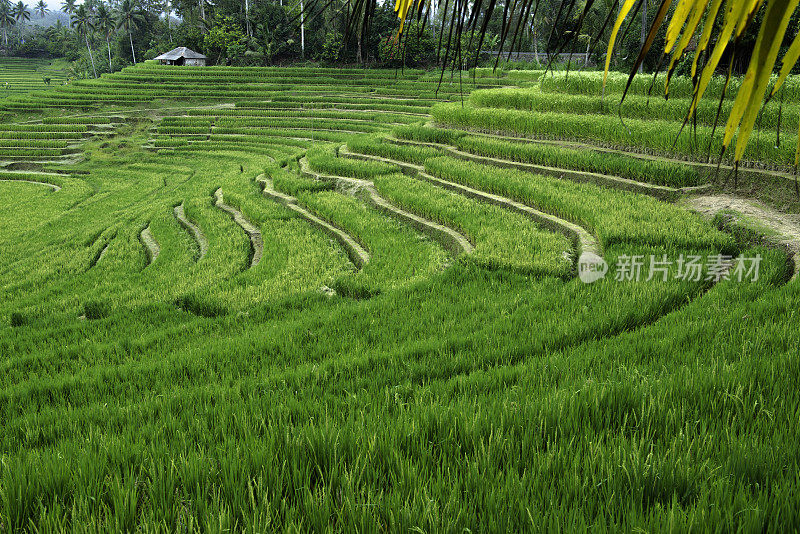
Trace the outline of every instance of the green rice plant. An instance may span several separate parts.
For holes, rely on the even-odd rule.
[[[381,128],[366,122],[360,123],[349,121],[340,121],[329,119],[319,119],[309,118],[301,119],[297,118],[293,119],[279,118],[245,119],[221,119],[216,122],[216,125],[222,127],[235,127],[284,128],[302,128],[318,130],[335,130],[359,132],[372,132],[377,131]]]
[[[83,139],[84,135],[80,133],[52,132],[39,132],[17,131],[0,131],[0,139],[53,139],[76,140]]]
[[[187,139],[181,138],[168,137],[166,138],[161,138],[153,139],[152,143],[154,147],[161,148],[167,148],[187,145],[189,141]]]
[[[590,183],[577,183],[519,171],[441,157],[426,161],[425,170],[437,177],[514,199],[546,212],[585,225],[598,236],[604,248],[615,244],[632,243],[653,246],[722,250],[731,248],[733,243],[730,238],[682,208],[642,195],[604,188]]]
[[[493,157],[526,163],[616,176],[637,181],[673,187],[697,186],[705,182],[705,178],[693,167],[676,162],[667,161],[647,160],[621,154],[604,153],[583,149],[575,149],[553,145],[514,142],[479,136],[463,136],[455,140],[456,147],[464,151],[483,156]]]
[[[173,135],[187,135],[208,134],[210,131],[210,127],[204,126],[178,126],[160,125],[157,130],[160,134]]]
[[[69,178],[62,176],[51,174],[45,174],[33,172],[25,172],[21,171],[7,172],[0,171],[0,179],[5,180],[17,180],[39,182],[51,184],[62,188],[73,183]]]
[[[66,154],[65,149],[52,149],[46,148],[36,149],[32,149],[17,147],[0,147],[0,154],[7,157],[14,157],[18,158],[23,157],[29,157],[33,158],[38,157],[56,157]]]
[[[16,140],[12,139],[0,139],[0,148],[12,148],[16,147],[23,148],[29,147],[30,148],[62,148],[67,146],[66,141],[60,140],[23,139]]]
[[[436,243],[427,239],[420,239],[418,234],[411,229],[375,211],[357,199],[334,192],[312,193],[305,190],[298,195],[299,200],[316,214],[352,235],[367,249],[370,255],[370,261],[357,273],[347,276],[371,289],[372,294],[377,290],[384,291],[397,288],[407,284],[421,281],[442,270],[448,259],[446,252]],[[334,287],[343,287],[343,282],[339,282]]]
[[[621,108],[611,99],[593,95],[573,95],[543,92],[537,87],[523,89],[511,88],[479,90],[470,94],[470,103],[477,107],[485,107],[543,112],[577,114],[621,115],[625,118],[648,119],[656,118],[666,121],[684,122],[692,99],[687,98],[671,98],[667,100],[636,95],[627,96]],[[773,100],[760,111],[759,128],[774,130],[780,124],[784,130],[794,132],[800,116],[800,106],[792,103],[784,104]],[[696,107],[696,120],[698,124],[713,126],[716,120],[721,128],[725,125],[718,118],[719,102],[712,100],[702,100]],[[720,117],[727,117],[734,102],[726,101],[722,104]]]
[[[295,173],[276,166],[266,168],[265,173],[271,178],[276,189],[292,196],[297,196],[301,193],[307,191],[314,192],[334,189],[334,184],[331,182],[322,181],[301,176]]]
[[[287,141],[300,139],[304,140],[334,142],[341,142],[353,134],[346,132],[332,132],[306,129],[302,128],[294,129],[245,127],[229,126],[215,126],[213,130],[213,134],[241,134],[277,138],[277,144],[285,137]]]
[[[62,132],[67,133],[73,133],[77,132],[82,133],[88,130],[86,125],[77,124],[75,125],[51,124],[0,124],[0,131],[29,132],[51,132],[58,133]]]
[[[372,179],[377,176],[395,173],[398,169],[396,165],[373,161],[363,161],[337,157],[335,146],[313,148],[308,151],[306,156],[311,169],[322,174],[349,177],[361,179]]]
[[[425,147],[404,146],[388,142],[383,138],[378,136],[352,136],[347,143],[348,149],[356,153],[372,155],[386,158],[405,161],[417,164],[423,164],[427,159],[440,156],[441,152],[437,149],[433,148]]]
[[[475,246],[474,256],[476,261],[492,268],[509,267],[526,272],[561,277],[569,277],[572,270],[572,263],[563,253],[571,251],[572,245],[564,236],[541,229],[533,222],[520,215],[440,189],[423,181],[399,174],[377,176],[374,180],[375,186],[379,193],[391,202],[403,208],[463,232]]]
[[[268,154],[288,159],[297,139],[348,143],[349,132],[234,125],[213,142],[179,138],[192,149],[150,152],[142,123],[88,143],[91,157],[75,165],[59,164],[61,190],[0,180],[5,209],[0,210],[0,531],[363,531],[376,524],[389,531],[463,531],[492,521],[490,530],[515,533],[542,524],[558,530],[678,531],[790,531],[799,523],[796,419],[800,409],[797,314],[800,290],[782,250],[738,244],[678,207],[631,194],[447,160],[429,160],[429,170],[575,220],[600,234],[611,270],[626,256],[697,255],[704,261],[719,251],[763,257],[758,282],[673,279],[619,282],[611,275],[590,285],[569,277],[569,263],[553,243],[567,241],[509,213],[400,174],[375,178],[387,199],[476,237],[475,259],[449,260],[436,244],[350,197],[331,192],[305,193],[298,178],[295,193],[368,246],[373,260],[357,272],[337,243],[280,204],[264,197],[253,179],[269,165]],[[408,101],[427,91],[433,100],[438,72],[295,68],[179,68],[143,63],[97,80],[81,80],[6,103],[1,139],[79,139],[83,133],[23,129],[60,108],[91,109],[114,105],[130,115],[180,113],[190,104],[259,103],[282,93],[291,98],[374,98],[376,88]],[[248,269],[250,241],[241,227],[211,202],[216,190],[262,232],[264,254],[259,265]],[[172,208],[180,202],[209,240],[208,254],[198,262],[194,239],[176,220]],[[405,131],[423,141],[456,145],[466,134],[416,126]],[[161,249],[151,263],[139,233],[148,227]],[[406,146],[394,157],[417,162],[428,149]],[[564,113],[565,139],[584,134]],[[386,143],[361,138],[354,141],[369,150]],[[102,314],[87,314],[86,304],[102,303]],[[218,120],[211,109],[189,118]],[[424,84],[392,85],[412,76]],[[4,70],[15,58],[0,58],[0,78]],[[391,127],[376,123],[376,135]]]
[[[213,121],[205,118],[187,117],[163,117],[159,126],[182,127],[200,127],[209,128],[213,125]]]
[[[438,104],[431,109],[437,122],[445,125],[491,132],[499,132],[516,135],[576,140],[594,142],[660,154],[678,154],[685,157],[704,158],[710,144],[710,154],[716,155],[720,154],[722,139],[718,136],[712,136],[710,127],[698,126],[695,132],[688,129],[682,130],[680,123],[656,120],[627,119],[622,127],[617,117],[592,115],[568,115],[557,113],[535,113],[516,110],[465,107],[455,104]],[[774,133],[761,132],[755,135],[745,154],[745,159],[787,165],[793,162],[796,135],[784,134],[784,141],[779,147],[774,144]]]
[[[424,142],[446,144],[454,144],[455,139],[466,134],[465,132],[460,132],[439,128],[435,128],[420,124],[397,127],[391,131],[397,138]]]
[[[392,124],[399,123],[408,123],[418,121],[418,117],[383,112],[339,110],[326,111],[316,110],[288,110],[284,109],[274,110],[267,110],[263,109],[255,110],[237,108],[216,110],[215,117],[234,117],[238,119],[250,119],[247,123],[252,124],[254,119],[284,119],[292,117],[307,119],[327,119],[361,121]]]
[[[41,120],[43,124],[83,124],[87,125],[106,124],[110,123],[111,121],[108,117],[98,116],[86,116],[84,117],[45,117]]]
[[[269,101],[271,102],[260,103],[259,109],[279,110],[284,109],[333,109],[371,111],[384,111],[401,113],[405,114],[424,115],[428,109],[423,107],[412,105],[384,104],[378,103],[373,104],[367,103],[342,103],[338,101],[299,102]],[[406,117],[401,121],[396,122],[407,122]]]
[[[562,75],[546,76],[541,79],[541,86],[544,91],[559,93],[597,95],[602,95],[602,72],[591,72],[577,73],[571,72],[568,76]],[[632,95],[650,95],[658,97],[664,94],[664,85],[666,77],[662,75],[657,77],[653,84],[653,75],[636,75],[628,92]],[[674,76],[670,83],[669,96],[677,98],[691,98],[693,94],[692,80],[688,77]],[[628,75],[621,73],[609,73],[605,91],[605,95],[621,95],[628,81]],[[711,79],[705,93],[712,100],[719,100],[726,83],[726,76],[718,75]],[[789,102],[796,102],[800,96],[800,78],[791,75],[786,81],[784,98]],[[733,76],[725,92],[725,99],[733,99],[742,83],[742,77]]]
[[[314,96],[297,96],[293,94],[276,94],[270,96],[270,100],[265,102],[255,103],[248,105],[248,107],[268,107],[276,103],[281,102],[300,104],[313,104],[320,103],[325,104],[329,103],[342,104],[367,104],[371,105],[384,103],[399,104],[410,107],[422,107],[426,108],[440,101],[439,99],[423,99],[413,96],[403,99],[394,99],[390,101],[380,98],[365,96],[350,96],[343,94],[337,94]]]

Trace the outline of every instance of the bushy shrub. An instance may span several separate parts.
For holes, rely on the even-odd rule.
[[[323,64],[335,64],[340,58],[343,46],[343,42],[341,34],[337,32],[330,32],[327,36],[323,44],[319,59]]]

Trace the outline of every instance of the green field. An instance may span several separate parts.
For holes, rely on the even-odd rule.
[[[45,89],[50,86],[61,85],[67,80],[66,72],[69,64],[62,60],[31,59],[11,57],[0,57],[0,95],[5,96],[10,94]]]
[[[647,116],[646,84],[637,79],[623,128],[612,104],[624,87],[614,75],[602,102],[594,73],[535,81],[536,72],[446,78],[440,87],[439,72],[308,68],[165,67],[144,63],[101,78],[10,96],[2,102],[0,140],[0,399],[0,532],[101,531],[289,531],[498,532],[554,530],[785,532],[800,525],[800,291],[792,258],[763,231],[704,218],[684,207],[687,198],[745,192],[795,214],[800,210],[789,173],[797,130],[786,130],[778,147],[766,122],[753,141],[737,183],[705,159],[718,148],[703,108],[696,131],[678,135],[686,80],[676,79],[672,98]],[[580,281],[578,257],[590,251],[616,267],[633,258],[691,258],[708,266],[721,257],[761,258],[759,275],[739,281],[731,265],[720,277],[686,278],[676,260],[654,279]],[[782,116],[798,117],[800,104],[788,97],[800,82],[791,79]]]

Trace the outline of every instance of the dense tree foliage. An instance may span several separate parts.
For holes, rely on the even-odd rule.
[[[30,18],[43,19],[49,12],[45,3],[30,8],[22,2],[15,4],[0,0],[0,54],[30,57],[64,57],[74,63],[76,76],[94,76],[94,72],[113,72],[128,64],[148,59],[177,46],[185,46],[208,55],[211,64],[246,65],[279,64],[301,60],[376,64],[379,60],[379,42],[397,30],[398,22],[391,5],[374,5],[369,31],[348,28],[348,4],[340,1],[334,10],[332,2],[326,5],[312,1],[286,0],[219,0],[213,3],[191,0],[67,0],[63,3],[59,20],[47,27],[30,24]]]
[[[331,64],[335,62],[417,66],[428,66],[448,60],[438,49],[454,42],[443,9],[431,9],[429,15],[408,25],[413,31],[398,39],[399,22],[392,2],[369,1],[366,6],[357,8],[354,2],[301,0],[218,0],[212,3],[200,0],[64,0],[61,11],[63,21],[47,27],[31,24],[29,19],[43,19],[48,12],[45,4],[32,6],[0,0],[0,50],[6,54],[33,57],[65,57],[74,62],[78,73],[92,75],[92,59],[98,73],[118,70],[125,65],[150,58],[177,46],[185,46],[206,54],[212,63],[236,65],[271,65],[305,60]],[[545,53],[560,50],[562,43],[556,36],[570,35],[573,22],[559,15],[560,1],[540,0],[536,15],[530,24],[524,25],[513,45],[514,50]],[[583,33],[567,51],[584,52],[590,49],[596,63],[603,51],[601,46],[590,46],[602,31],[606,17],[616,7],[612,1],[595,2],[586,18]],[[504,8],[500,8],[486,21],[487,37],[481,42],[465,34],[461,36],[461,58],[448,58],[465,66],[473,62],[478,45],[484,50],[496,49],[504,30],[503,18]],[[634,57],[639,45],[639,16],[620,39],[614,63],[624,67]]]
[[[181,45],[206,54],[213,65],[274,65],[300,61],[418,67],[437,65],[470,67],[481,60],[488,64],[495,56],[476,52],[503,49],[501,60],[518,59],[508,52],[525,52],[524,61],[534,67],[568,61],[564,53],[574,53],[571,64],[578,65],[586,54],[593,65],[602,65],[614,20],[619,12],[619,0],[599,0],[573,8],[560,0],[537,0],[524,18],[514,14],[515,4],[512,0],[496,0],[493,11],[479,13],[470,27],[453,16],[443,2],[416,3],[402,36],[398,36],[399,21],[392,1],[237,0],[64,0],[58,21],[47,28],[33,23],[52,15],[43,2],[31,5],[0,0],[0,53],[32,57],[64,57],[74,63],[74,75],[80,77],[116,71],[126,65],[150,58]],[[636,60],[645,31],[655,16],[656,5],[635,7],[617,36],[611,60],[611,68],[628,69]],[[739,40],[732,72],[743,72],[747,67],[747,51],[755,45],[755,35],[745,31]],[[658,35],[642,67],[649,72],[657,68],[661,60],[657,51],[664,46],[664,35]],[[688,73],[692,61],[679,62],[677,73]],[[800,23],[793,18],[792,28]]]

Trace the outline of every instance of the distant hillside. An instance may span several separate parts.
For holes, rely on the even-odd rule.
[[[55,25],[59,19],[63,25],[68,26],[70,22],[68,15],[60,11],[54,11],[47,14],[42,18],[35,14],[32,14],[30,21],[25,23],[26,25],[31,24],[36,26],[47,27]]]

